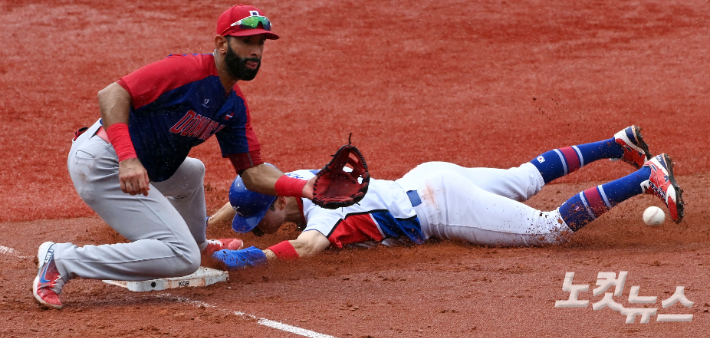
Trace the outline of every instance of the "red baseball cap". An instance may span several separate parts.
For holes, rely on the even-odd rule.
[[[277,40],[279,36],[271,32],[271,24],[268,18],[265,17],[263,12],[255,7],[248,5],[239,5],[230,8],[221,14],[218,19],[216,31],[216,35],[227,36],[248,36],[264,34],[267,39]],[[250,17],[256,17],[253,19],[246,22],[243,21]]]

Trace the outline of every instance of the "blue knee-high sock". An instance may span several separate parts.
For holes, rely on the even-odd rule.
[[[612,137],[611,139],[585,144],[556,149],[546,152],[537,157],[530,162],[537,167],[543,178],[546,184],[558,178],[573,172],[587,164],[600,159],[611,158],[621,158],[623,155],[623,149]]]
[[[637,171],[627,176],[608,183],[587,189],[574,196],[562,204],[559,210],[562,217],[565,222],[571,230],[576,231],[603,214],[619,203],[636,195],[643,193],[641,186],[642,182],[649,179],[651,172],[649,167],[645,166]]]

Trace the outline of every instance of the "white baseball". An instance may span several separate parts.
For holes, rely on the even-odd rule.
[[[665,214],[663,210],[655,206],[651,206],[646,209],[643,213],[643,220],[646,225],[653,226],[657,226],[663,223],[665,219]]]

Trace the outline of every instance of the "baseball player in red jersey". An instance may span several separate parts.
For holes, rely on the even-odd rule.
[[[313,198],[313,182],[287,177],[276,168],[262,163],[259,141],[251,126],[249,108],[236,82],[253,80],[259,69],[265,41],[279,39],[272,29],[272,24],[262,11],[252,6],[240,5],[229,9],[219,16],[214,40],[215,49],[213,54],[173,55],[139,69],[101,90],[98,95],[101,117],[94,125],[75,137],[68,158],[68,168],[74,185],[81,198],[111,227],[131,242],[120,244],[78,247],[70,243],[43,242],[38,251],[39,269],[32,286],[34,298],[44,306],[58,308],[62,306],[58,297],[64,284],[75,277],[132,281],[187,275],[197,270],[201,262],[201,256],[208,257],[217,250],[241,248],[242,242],[238,239],[207,240],[205,230],[206,210],[203,183],[205,168],[201,161],[187,156],[191,148],[216,135],[223,157],[228,157],[247,188],[263,194]]]
[[[450,163],[432,162],[420,165],[396,181],[371,179],[368,193],[358,205],[332,210],[320,208],[308,200],[295,197],[274,197],[247,191],[240,177],[236,179],[230,190],[230,202],[211,218],[211,223],[232,219],[232,228],[238,232],[256,231],[273,234],[284,222],[294,222],[304,231],[295,240],[285,241],[263,250],[253,247],[240,250],[221,250],[212,255],[230,270],[264,264],[271,259],[294,259],[315,254],[329,247],[341,248],[348,245],[370,241],[388,243],[404,240],[419,244],[432,237],[461,240],[476,244],[500,246],[524,246],[563,243],[574,233],[622,201],[643,193],[654,194],[665,203],[673,220],[679,223],[683,216],[683,202],[680,189],[676,183],[670,158],[665,153],[652,158],[637,126],[630,126],[615,134],[613,138],[596,142],[551,150],[520,166],[508,169],[466,168]],[[544,212],[521,203],[539,192],[544,185],[594,161],[604,158],[625,160],[638,170],[625,177],[585,190],[569,199],[554,211]],[[300,170],[286,175],[307,179],[313,176],[315,171]]]

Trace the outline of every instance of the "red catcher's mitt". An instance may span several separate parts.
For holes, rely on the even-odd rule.
[[[333,156],[333,159],[322,169],[316,175],[316,179],[314,183],[314,196],[313,201],[315,204],[324,208],[333,209],[350,206],[358,202],[363,199],[368,189],[370,177],[365,160],[359,150],[350,144],[342,146]],[[351,168],[353,171],[345,171],[344,168]]]

